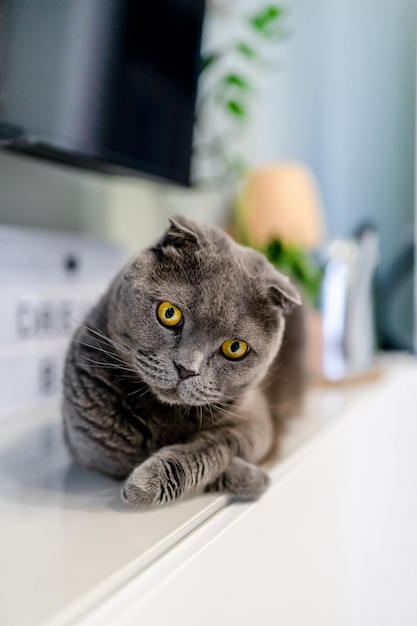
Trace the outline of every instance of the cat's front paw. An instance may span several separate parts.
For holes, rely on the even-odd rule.
[[[156,457],[151,457],[142,464],[133,470],[122,488],[121,493],[122,500],[131,507],[148,507],[162,504],[170,500],[170,494],[167,483],[166,474],[163,467],[163,461]]]
[[[213,483],[206,488],[206,492],[221,492],[225,491],[242,498],[249,499],[257,498],[263,494],[270,484],[270,479],[268,475],[262,468],[243,459],[235,457],[225,472]]]

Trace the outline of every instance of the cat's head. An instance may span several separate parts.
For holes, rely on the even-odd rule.
[[[109,335],[128,348],[137,371],[159,399],[169,404],[198,405],[214,404],[236,396],[265,375],[280,346],[285,325],[284,314],[301,303],[299,294],[286,277],[274,269],[260,253],[237,244],[217,227],[199,225],[184,218],[177,217],[170,220],[170,226],[156,245],[140,254],[128,264],[113,286],[109,307]]]

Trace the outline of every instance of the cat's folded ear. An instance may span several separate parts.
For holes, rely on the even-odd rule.
[[[197,226],[191,221],[181,216],[174,216],[169,219],[170,225],[156,245],[153,248],[154,251],[161,252],[168,248],[180,250],[186,249],[190,250],[197,249],[200,244]]]
[[[274,281],[269,286],[268,293],[269,291],[269,296],[274,304],[282,309],[286,313],[290,312],[294,307],[302,305],[302,299],[299,292],[290,281],[289,278],[277,271],[275,272]]]

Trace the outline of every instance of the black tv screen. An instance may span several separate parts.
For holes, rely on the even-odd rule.
[[[200,44],[205,0],[0,0],[0,142],[6,147],[105,171],[138,171],[153,176],[187,185],[190,181],[190,168]]]

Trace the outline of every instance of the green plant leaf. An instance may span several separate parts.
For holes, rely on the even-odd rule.
[[[302,287],[307,297],[313,305],[317,305],[322,278],[322,273],[313,256],[301,249],[295,247],[284,245],[279,239],[273,239],[266,247],[263,251],[270,262],[278,269],[289,275],[292,278]]]
[[[249,24],[260,34],[264,36],[271,37],[277,32],[275,27],[278,19],[282,17],[284,13],[283,9],[276,5],[270,5],[250,18],[249,19]]]
[[[246,90],[250,89],[250,85],[249,84],[245,79],[240,76],[236,74],[229,74],[223,78],[226,85],[233,86],[237,87],[241,89]]]
[[[258,57],[258,56],[255,50],[250,46],[243,42],[241,42],[236,45],[236,50],[244,56],[249,59],[254,59]]]
[[[228,100],[226,103],[226,110],[230,113],[235,117],[242,119],[246,118],[247,114],[247,112],[245,108],[242,104],[235,100]]]

